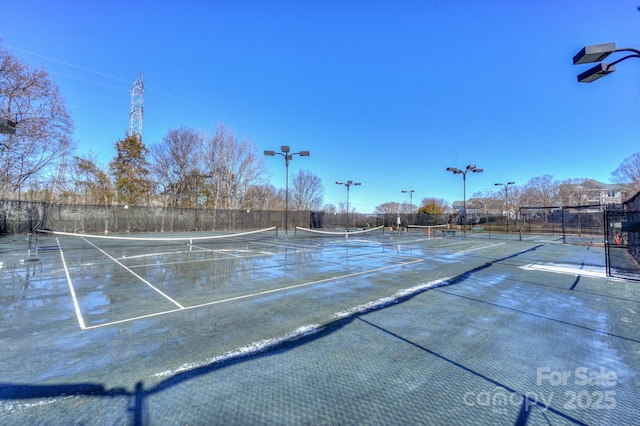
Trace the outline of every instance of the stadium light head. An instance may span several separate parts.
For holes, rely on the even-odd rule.
[[[302,151],[298,154],[302,157],[306,157],[310,156],[310,151]]]
[[[264,153],[265,156],[275,156],[275,151],[271,150],[265,150]]]
[[[281,146],[281,150],[283,153],[287,153],[290,152],[290,147],[288,146]]]
[[[2,118],[0,118],[0,133],[7,134],[15,134],[16,128],[16,123],[8,119]]]
[[[454,167],[449,167],[445,170],[455,173],[453,174],[462,174],[463,172],[461,170]]]
[[[472,171],[474,173],[482,173],[484,170],[481,168],[473,168]]]
[[[339,185],[342,185],[344,183],[341,181],[336,181],[335,183]]]
[[[477,169],[475,164],[471,164],[466,167],[467,172],[468,171]]]
[[[600,63],[595,66],[577,76],[577,81],[581,83],[589,83],[597,80],[609,74],[610,74],[616,70],[615,65],[611,64],[604,63]]]
[[[590,63],[599,62],[603,60],[612,53],[616,51],[616,47],[615,43],[606,43],[602,44],[586,46],[576,54],[573,58],[573,65]]]

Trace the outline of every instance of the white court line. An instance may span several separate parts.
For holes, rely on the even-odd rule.
[[[339,276],[335,276],[319,280],[263,291],[224,299],[171,310],[144,315],[92,326],[88,326],[84,329],[94,329],[153,317],[166,314],[225,303],[270,294],[313,285],[356,276],[380,271],[406,265],[422,262],[422,258],[411,261],[353,273]]]
[[[507,244],[504,242],[500,242],[502,243],[498,243],[486,246],[476,248],[467,250],[458,251],[454,252],[457,254],[462,253],[466,253],[493,247],[502,245]]]
[[[246,259],[256,257],[273,256],[274,253],[264,251],[260,251],[233,249],[212,249],[197,247],[199,250],[192,253],[207,253],[222,254],[233,259]],[[164,266],[168,265],[194,263],[211,262],[217,262],[227,259],[213,258],[207,258],[203,259],[199,259],[183,260],[167,262],[162,262],[163,267]],[[156,254],[151,254],[121,257],[121,259],[136,259],[165,254],[163,253]],[[133,269],[153,266],[157,266],[157,263],[144,263],[129,266]],[[192,252],[191,250],[180,252],[181,253],[187,253]],[[231,254],[233,253],[243,253],[241,254]],[[251,255],[243,255],[248,253]]]
[[[573,265],[556,265],[530,264],[528,265],[520,266],[521,269],[535,271],[541,271],[559,273],[583,276],[589,277],[602,278],[607,278],[605,270],[581,269]]]
[[[60,254],[65,272],[75,311],[79,325],[82,330],[86,330],[86,326],[82,316],[78,301],[67,266],[63,251],[58,238],[56,236],[56,240],[60,249]]]
[[[181,309],[185,309],[182,305],[167,295],[147,281],[139,275],[126,266],[115,258],[110,255],[100,248],[89,241],[83,237],[83,240],[97,249],[127,271],[136,277],[148,286]]]
[[[279,337],[266,339],[250,343],[247,345],[234,349],[223,354],[208,358],[198,361],[185,363],[174,369],[166,370],[152,375],[152,377],[159,377],[172,376],[178,373],[193,370],[208,365],[219,363],[262,352],[283,342],[287,342],[300,337],[318,332],[322,327],[316,324],[308,324],[300,327]],[[347,310],[335,313],[329,317],[333,320],[337,320],[378,309],[396,303],[401,298],[411,296],[429,289],[449,284],[450,277],[440,279],[425,283],[406,289],[398,291],[394,295],[369,302],[369,303],[359,305]]]

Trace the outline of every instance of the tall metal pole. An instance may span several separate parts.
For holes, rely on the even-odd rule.
[[[467,212],[466,205],[466,170],[463,174],[463,200],[464,220],[464,228],[463,233],[466,237],[466,233],[468,222]]]
[[[505,205],[507,216],[506,231],[508,235],[509,232],[509,222],[510,212],[508,204],[508,186],[510,185],[514,185],[515,183],[516,182],[512,181],[506,184],[500,183],[496,183],[493,185],[498,186],[503,186],[505,190]]]
[[[412,189],[410,190],[403,190],[400,192],[405,193],[409,193],[410,195],[410,208],[409,221],[408,225],[410,225],[412,221],[412,212],[413,208],[412,199],[412,195],[415,191]]]
[[[358,186],[362,184],[359,182],[354,182],[350,180],[346,182],[338,181],[334,182],[339,185],[343,185],[346,186],[347,190],[347,194],[346,213],[346,230],[348,233],[349,229],[349,219],[348,221],[349,213],[349,195],[350,185],[354,185]]]
[[[263,155],[268,156],[281,155],[285,160],[286,179],[285,180],[286,184],[285,193],[285,237],[289,236],[288,235],[288,202],[289,196],[288,185],[289,175],[288,171],[289,165],[289,161],[292,160],[294,155],[298,155],[302,157],[310,156],[310,151],[303,151],[292,153],[290,153],[290,146],[281,146],[281,152],[276,152],[272,150],[265,150]]]
[[[477,168],[475,164],[469,164],[464,171],[457,168],[452,167],[448,167],[446,170],[451,172],[455,174],[463,174],[463,207],[464,215],[463,232],[466,237],[466,230],[468,222],[467,218],[466,201],[466,176],[468,172],[476,173],[480,173],[484,171],[483,169]]]

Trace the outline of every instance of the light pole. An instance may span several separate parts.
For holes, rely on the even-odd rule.
[[[354,182],[350,180],[346,182],[338,181],[334,182],[339,185],[343,185],[346,186],[347,190],[346,212],[346,230],[348,233],[349,229],[349,219],[348,221],[349,213],[349,194],[350,186],[355,185],[355,186],[359,186],[362,184],[359,182]]]
[[[505,203],[507,214],[507,222],[506,231],[508,235],[509,229],[509,222],[510,212],[508,204],[508,186],[510,185],[514,185],[515,183],[516,182],[512,181],[506,184],[500,183],[496,183],[493,185],[498,186],[503,186],[505,190]]]
[[[409,221],[408,225],[412,224],[411,223],[413,206],[412,201],[412,195],[415,191],[412,189],[410,190],[403,190],[400,192],[405,193],[409,193],[410,195],[410,212]]]
[[[463,200],[464,222],[464,227],[463,232],[466,236],[467,221],[466,200],[466,176],[468,172],[479,173],[483,172],[483,169],[477,168],[475,164],[469,164],[464,171],[457,168],[452,167],[448,167],[446,170],[451,172],[455,174],[463,174]]]
[[[276,152],[272,150],[265,150],[264,153],[265,156],[270,156],[281,155],[285,159],[286,175],[285,207],[285,237],[289,236],[288,235],[288,178],[289,174],[288,173],[289,161],[292,160],[294,155],[298,155],[302,157],[306,157],[310,156],[310,151],[303,151],[292,153],[290,153],[290,146],[281,146],[281,152]]]
[[[640,49],[632,48],[616,48],[615,43],[606,43],[602,44],[586,46],[573,57],[573,65],[600,62],[593,67],[577,76],[578,82],[586,83],[590,83],[611,73],[616,70],[615,65],[629,58],[640,58]],[[603,60],[611,54],[617,52],[631,52],[631,54],[622,57],[610,63],[601,62]]]

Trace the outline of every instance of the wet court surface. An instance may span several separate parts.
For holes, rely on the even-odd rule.
[[[0,424],[496,424],[633,424],[639,416],[640,378],[639,283],[605,278],[602,248],[564,245],[543,237],[520,241],[497,238],[422,238],[388,235],[374,239],[266,239],[249,243],[207,245],[137,245],[49,237],[39,242],[44,249],[28,258],[23,237],[0,238],[0,348]]]

